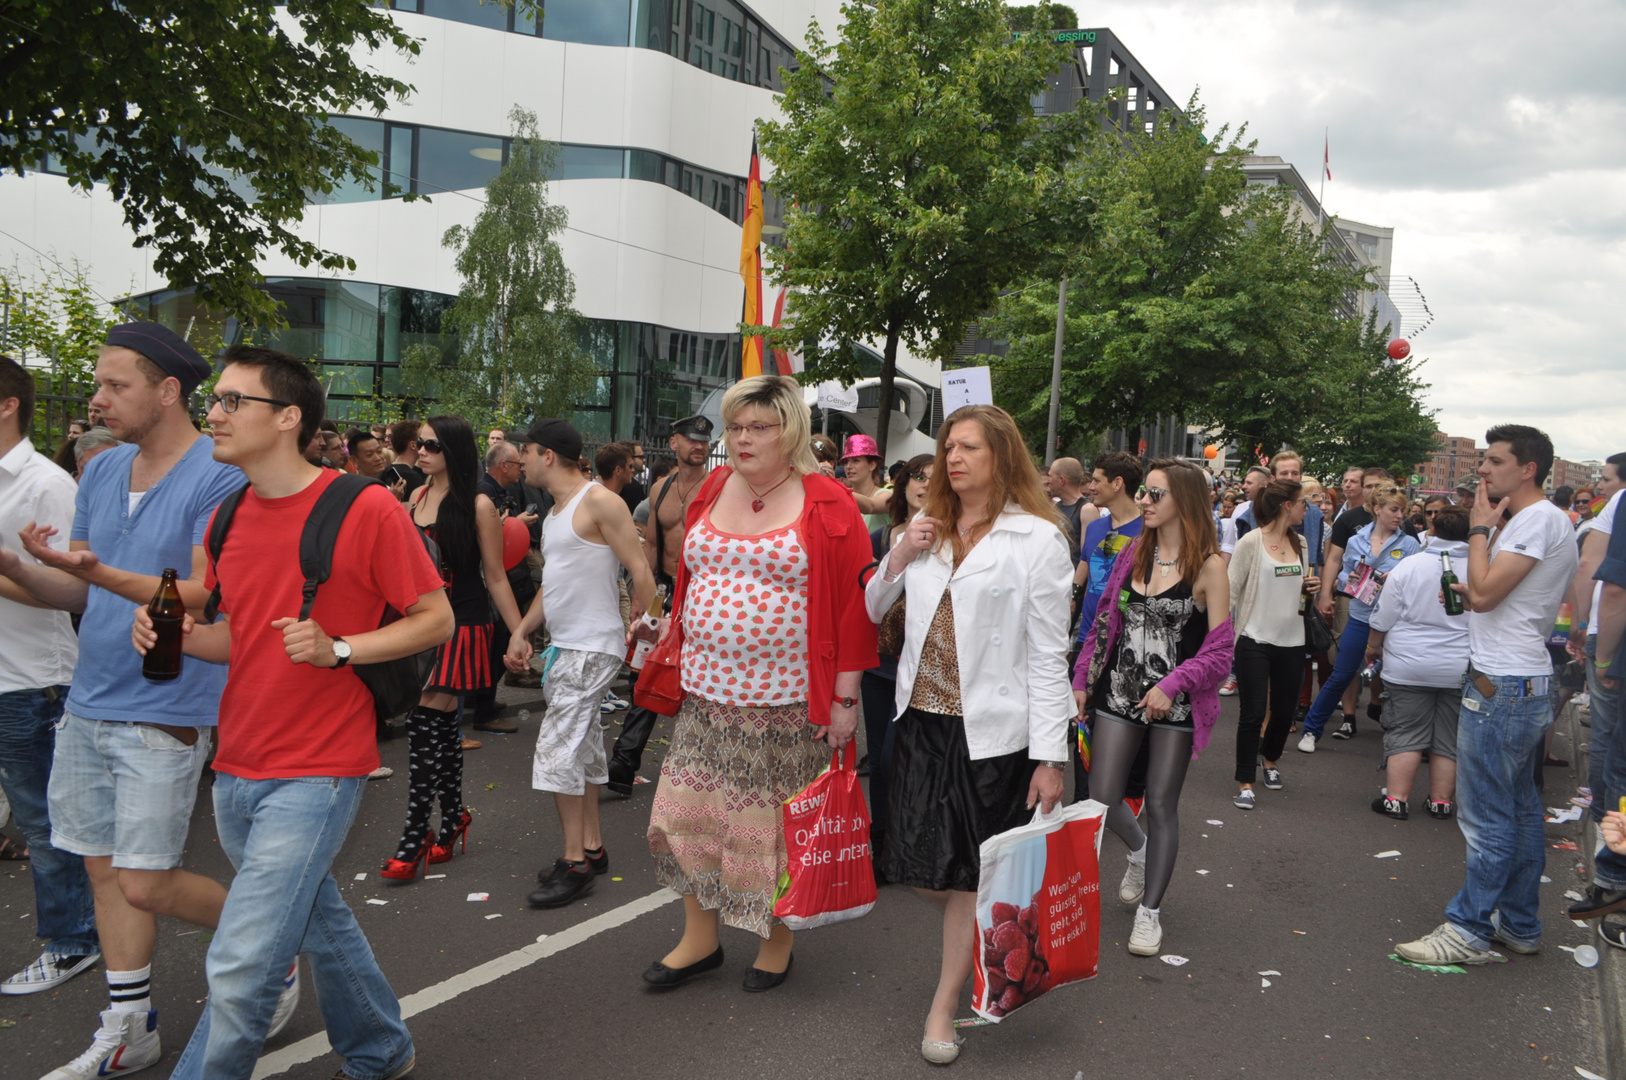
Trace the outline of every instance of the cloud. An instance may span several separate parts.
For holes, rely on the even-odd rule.
[[[1295,3],[1142,1],[1101,3],[1085,17],[1113,30],[1177,102],[1199,88],[1212,125],[1246,123],[1261,152],[1284,156],[1315,185],[1326,131],[1330,132],[1332,174],[1325,196],[1329,212],[1396,228],[1394,271],[1418,279],[1438,320],[1413,342],[1444,431],[1479,437],[1495,421],[1524,421],[1547,429],[1564,458],[1601,458],[1626,448],[1626,395],[1617,392],[1626,354],[1626,138],[1625,6],[1595,0],[1565,7],[1561,17],[1533,16],[1527,4],[1306,0]]]

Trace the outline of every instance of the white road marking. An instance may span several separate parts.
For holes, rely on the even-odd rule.
[[[557,933],[540,937],[537,942],[496,958],[401,999],[403,1019],[407,1019],[588,940],[597,935],[632,921],[679,899],[679,894],[664,888]],[[324,1031],[260,1057],[251,1080],[264,1080],[329,1053],[331,1047]]]

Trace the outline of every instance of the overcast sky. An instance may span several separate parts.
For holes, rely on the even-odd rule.
[[[1111,28],[1178,105],[1199,89],[1211,124],[1246,122],[1260,153],[1286,157],[1314,187],[1321,164],[1324,128],[1330,128],[1332,177],[1324,195],[1328,212],[1395,228],[1394,276],[1415,276],[1437,320],[1412,343],[1443,431],[1480,440],[1493,422],[1529,422],[1549,432],[1560,456],[1580,461],[1626,450],[1626,59],[1626,5],[1610,0],[1582,0],[1556,8],[1491,0],[1393,0],[1268,2],[1111,0],[1077,7],[1083,26]]]

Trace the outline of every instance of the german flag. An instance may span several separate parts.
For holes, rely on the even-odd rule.
[[[749,327],[763,325],[763,297],[760,248],[763,223],[763,201],[759,159],[756,141],[753,137],[748,178],[740,260],[740,271],[744,284],[744,301],[741,322]],[[742,351],[742,379],[763,374],[763,338],[746,336]]]

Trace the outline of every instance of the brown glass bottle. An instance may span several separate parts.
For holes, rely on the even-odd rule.
[[[148,649],[143,661],[142,673],[147,679],[155,681],[168,681],[176,679],[180,674],[182,662],[182,635],[185,607],[177,588],[177,571],[171,567],[163,570],[160,586],[147,608],[158,641]]]

